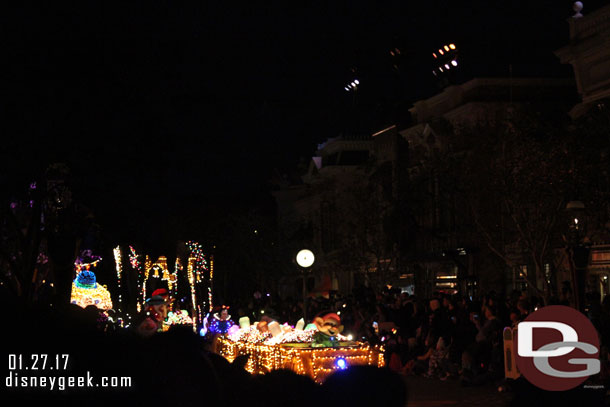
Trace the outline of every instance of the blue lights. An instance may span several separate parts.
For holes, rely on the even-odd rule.
[[[345,358],[341,357],[336,359],[335,364],[336,367],[341,370],[345,370],[347,367],[347,363]]]

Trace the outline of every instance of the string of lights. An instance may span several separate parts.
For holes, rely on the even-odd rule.
[[[286,344],[272,346],[231,340],[227,337],[218,337],[218,352],[230,362],[240,355],[250,355],[245,370],[255,374],[263,374],[278,369],[290,369],[301,375],[307,375],[319,383],[335,371],[345,369],[349,366],[356,365],[370,365],[381,367],[385,366],[384,357],[384,347],[357,342],[355,345],[324,348],[313,348],[299,344]]]
[[[210,271],[207,288],[208,292],[208,307],[210,311],[212,310],[211,272],[202,249],[202,245],[194,241],[189,241],[185,244],[190,251],[187,268],[187,274],[191,291],[191,298],[194,316],[193,317],[193,325],[195,330],[197,321],[201,324],[202,322],[203,314],[201,310],[201,305],[197,303],[197,285],[205,281],[205,272]]]
[[[148,255],[145,256],[144,269],[144,277],[142,291],[142,301],[141,306],[144,307],[145,301],[146,303],[147,293],[147,283],[152,267],[152,263]]]
[[[141,272],[142,272],[141,268],[141,264],[138,259],[139,255],[136,252],[133,246],[129,246],[130,251],[129,256],[130,263],[132,267],[137,273],[137,278],[138,294],[142,291],[141,283],[142,279]],[[141,312],[142,308],[142,304],[137,300],[137,312]]]
[[[457,48],[455,44],[451,43],[451,44],[443,46],[436,51],[432,53],[434,59],[437,66],[432,71],[433,75],[438,76],[449,71],[453,68],[458,67],[458,61]]]
[[[138,259],[139,256],[137,254],[134,248],[130,244],[129,249],[130,247],[130,252],[129,257],[132,268],[137,270],[138,269],[140,268],[140,263]]]
[[[101,256],[100,258],[92,262],[88,263],[75,263],[75,268],[77,276],[81,271],[86,270],[90,270],[96,267],[97,267],[98,263],[102,261],[102,260]]]
[[[177,298],[178,294],[178,273],[183,270],[182,262],[181,262],[180,258],[176,258],[174,267],[174,271],[173,275],[174,275],[175,284],[173,285],[174,289],[174,293],[173,294],[174,298]]]
[[[176,259],[174,266],[174,270],[170,273],[168,269],[169,276],[168,274],[168,292],[170,300],[175,300],[178,296],[178,292],[177,287],[178,283],[178,279],[179,259]],[[170,310],[174,311],[174,301],[171,301],[170,306]]]
[[[113,306],[109,292],[105,286],[97,285],[97,287],[93,289],[81,287],[74,282],[72,283],[71,303],[78,305],[83,308],[87,307],[89,305],[95,305],[98,309],[105,310],[112,309]]]
[[[146,255],[143,263],[139,260],[139,256],[136,252],[133,246],[129,246],[130,251],[129,256],[131,267],[138,272],[138,285],[139,299],[137,303],[137,309],[140,313],[147,299],[149,282],[149,278],[159,279],[167,282],[170,299],[174,299],[178,297],[178,290],[179,272],[185,269],[180,258],[176,259],[173,271],[169,270],[166,256],[161,256],[153,263],[148,255]],[[207,288],[208,293],[207,298],[209,311],[212,311],[212,291],[211,282],[213,278],[213,262],[209,267],[202,249],[202,245],[190,240],[187,245],[190,252],[186,268],[187,276],[191,294],[191,302],[193,314],[192,319],[193,328],[196,329],[197,323],[201,324],[204,313],[201,308],[203,304],[198,301],[198,289],[197,285],[206,282],[206,275],[208,271],[209,273]],[[172,311],[174,302],[170,300],[171,305]]]
[[[196,299],[195,285],[194,270],[194,258],[190,257],[188,260],[187,271],[187,275],[189,283],[191,294],[192,309],[194,314],[197,312]],[[196,318],[193,318],[193,325],[196,330]]]
[[[122,268],[122,255],[121,251],[120,246],[117,246],[113,251],[115,261],[115,265],[117,274],[117,279],[118,301],[118,311],[119,315],[122,315],[122,310],[121,312],[122,304],[122,292],[121,288]],[[123,326],[123,321],[121,317],[119,317],[118,320],[120,326]]]
[[[209,312],[211,312],[213,308],[213,298],[212,294],[213,284],[214,259],[212,255],[210,259],[210,264],[208,291]]]

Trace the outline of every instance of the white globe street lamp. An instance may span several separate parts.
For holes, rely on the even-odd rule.
[[[302,268],[302,281],[303,309],[303,318],[306,324],[308,322],[307,317],[307,300],[306,277],[306,271],[313,265],[315,258],[314,254],[310,250],[304,249],[297,253],[296,260],[297,264]]]
[[[310,266],[314,263],[315,257],[313,253],[309,250],[306,249],[299,251],[296,257],[297,264],[302,267],[305,268],[312,267]]]

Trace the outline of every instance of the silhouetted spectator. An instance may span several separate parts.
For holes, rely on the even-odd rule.
[[[355,366],[343,371],[339,371],[330,376],[324,383],[322,387],[322,396],[323,404],[329,406],[373,406],[402,407],[406,406],[407,394],[406,386],[402,378],[388,369],[381,369],[371,366]]]

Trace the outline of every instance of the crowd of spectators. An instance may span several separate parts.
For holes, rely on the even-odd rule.
[[[514,326],[543,304],[543,299],[516,292],[504,299],[492,292],[477,299],[439,293],[425,299],[392,290],[377,292],[362,287],[346,297],[335,294],[306,300],[308,320],[320,313],[333,312],[340,314],[345,334],[357,339],[385,345],[387,368],[379,369],[368,366],[353,367],[332,376],[320,387],[310,379],[285,370],[262,376],[252,376],[245,371],[243,359],[230,363],[210,350],[210,344],[187,326],[176,326],[148,337],[140,335],[136,329],[118,329],[101,320],[98,310],[93,306],[83,309],[71,304],[61,307],[32,309],[5,304],[12,311],[5,322],[9,339],[5,354],[70,354],[69,375],[130,376],[134,385],[125,389],[72,389],[60,392],[23,388],[10,388],[9,399],[20,400],[25,397],[45,403],[52,398],[60,402],[75,401],[91,405],[138,405],[142,404],[203,405],[308,405],[321,402],[354,401],[350,405],[363,405],[357,401],[367,400],[368,405],[379,405],[375,401],[385,400],[383,405],[406,405],[406,384],[410,375],[419,375],[440,380],[454,378],[469,386],[502,382],[504,377],[502,337],[503,328]],[[244,315],[256,320],[264,315],[282,322],[296,323],[303,315],[303,302],[295,299],[280,300],[270,293],[230,307],[234,320]],[[606,363],[610,329],[610,300],[606,299],[599,307],[592,307],[590,317],[600,332],[602,369],[608,369]],[[533,401],[531,385],[523,394]]]
[[[476,298],[439,292],[434,292],[430,298],[423,298],[390,288],[377,292],[362,286],[353,291],[352,295],[342,296],[332,292],[325,296],[306,299],[308,319],[325,312],[338,312],[345,327],[344,334],[375,344],[383,343],[386,348],[386,362],[391,370],[404,375],[417,375],[444,380],[450,378],[459,379],[463,385],[479,385],[490,382],[502,386],[504,381],[503,332],[506,327],[514,328],[531,313],[545,305],[545,299],[532,295],[526,291],[515,290],[507,296],[501,296],[492,291]],[[236,305],[235,313],[239,316],[247,315],[255,321],[264,315],[282,322],[294,323],[303,316],[303,300],[291,298],[282,300],[271,294],[255,295],[246,303]],[[588,301],[588,315],[600,333],[602,360],[608,359],[610,344],[610,297],[606,297],[602,304]],[[546,299],[549,305],[569,305],[568,300]]]
[[[412,295],[389,289],[379,293],[362,287],[348,296],[332,295],[306,300],[309,319],[317,314],[332,311],[340,314],[345,329],[343,334],[375,344],[385,344],[387,364],[393,371],[404,374],[416,374],[443,379],[453,376],[462,378],[465,383],[480,383],[501,378],[503,374],[502,339],[502,329],[521,320],[539,304],[540,300],[522,295],[509,301],[500,301],[493,292],[477,301],[460,296],[435,293],[433,297],[425,300]],[[270,295],[254,296],[249,303],[237,306],[236,313],[240,316],[246,315],[255,320],[264,315],[285,322],[293,324],[303,316],[303,302],[293,299],[279,300]]]
[[[245,406],[309,406],[319,403],[336,405],[348,402],[350,406],[368,405],[405,406],[407,401],[406,385],[399,375],[389,370],[368,366],[355,366],[331,376],[320,386],[307,376],[301,376],[289,370],[274,371],[262,376],[249,374],[244,368],[247,358],[238,358],[232,363],[210,350],[210,344],[205,338],[194,333],[191,326],[173,326],[166,332],[159,332],[150,336],[139,333],[135,327],[118,328],[101,319],[99,311],[92,305],[84,309],[72,304],[59,307],[42,307],[30,308],[13,304],[3,304],[11,311],[5,320],[7,342],[3,348],[3,360],[10,360],[9,355],[20,355],[25,365],[29,365],[32,355],[47,355],[49,361],[55,360],[55,355],[68,356],[66,369],[61,371],[12,369],[12,386],[3,386],[3,401],[6,405],[119,406]],[[130,377],[131,381],[129,387],[67,387],[61,390],[44,387],[23,386],[21,379],[27,376],[70,377],[92,377],[99,383],[100,377]]]

